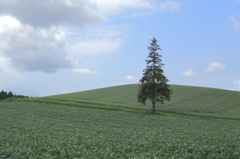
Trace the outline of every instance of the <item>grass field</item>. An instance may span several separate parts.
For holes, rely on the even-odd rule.
[[[163,158],[182,158],[186,159],[201,158],[207,159],[214,158],[222,159],[231,158],[240,158],[240,122],[202,119],[141,114],[118,111],[114,111],[57,105],[29,102],[8,102],[4,103],[0,103],[0,158],[83,158]]]
[[[175,85],[171,85],[171,89],[173,89],[173,93],[171,101],[157,107],[157,111],[169,113],[181,114],[186,115],[201,116],[219,118],[236,119],[240,119],[240,92],[234,91],[201,87]],[[137,95],[139,84],[134,84],[132,85],[127,85],[111,87],[93,90],[73,93],[58,95],[43,97],[45,98],[63,100],[67,100],[100,104],[115,106],[120,106],[130,108],[151,110],[151,103],[148,102],[146,106],[144,106],[137,102]]]

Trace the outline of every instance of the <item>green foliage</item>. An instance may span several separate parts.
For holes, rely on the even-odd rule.
[[[164,105],[160,105],[156,107],[157,112],[162,112],[174,114],[179,114],[195,116],[199,116],[215,118],[240,119],[240,92],[227,90],[209,88],[189,86],[171,85],[170,86],[174,93],[173,93],[171,97],[171,102],[166,101]],[[139,110],[144,110],[151,111],[151,104],[148,100],[146,103],[146,107],[142,107],[142,105],[136,101],[136,96],[138,92],[139,84],[134,84],[132,85],[125,85],[105,88],[87,91],[65,94],[45,97],[43,98],[50,99],[65,100],[70,101],[74,101],[86,103],[92,103],[105,106],[118,107],[122,107],[134,109]]]
[[[102,105],[100,104],[106,105],[117,106],[121,106],[131,108],[142,108],[141,104],[139,104],[136,100],[137,89],[139,85],[121,85],[123,86],[118,86],[110,87],[99,89],[92,90],[65,94],[43,97],[41,98],[48,99],[56,99],[69,101],[73,101],[87,103],[97,104]]]
[[[6,92],[2,90],[0,93],[0,101],[3,100],[7,99],[8,98],[14,97],[19,98],[28,98],[28,96],[18,95],[15,94],[15,95],[10,91],[11,92]]]
[[[207,159],[214,158],[240,158],[240,122],[236,122],[188,118],[173,117],[167,116],[151,116],[143,114],[130,114],[126,112],[116,111],[111,112],[104,110],[62,106],[62,105],[43,104],[34,102],[9,102],[5,103],[0,103],[0,119],[1,123],[0,136],[0,158],[164,158],[182,158],[186,159],[195,158],[203,158]]]
[[[122,111],[136,113],[143,113],[148,114],[148,111],[144,110],[140,110],[132,109],[121,107],[115,107],[104,105],[99,105],[83,103],[74,102],[66,101],[54,100],[38,98],[18,98],[10,97],[12,98],[8,98],[2,102],[35,102],[49,104],[53,104],[69,106],[80,107],[89,108],[100,109],[116,111]]]
[[[0,100],[4,100],[4,99],[8,98],[8,93],[2,90],[0,93]]]
[[[171,93],[172,95],[172,90],[171,90],[169,85],[165,83],[158,84],[154,83],[147,83],[140,85],[140,86],[138,94],[138,102],[143,103],[145,106],[146,104],[147,99],[150,99],[150,101],[156,100],[155,101],[156,103],[160,102],[158,103],[164,104],[165,99],[170,101]],[[154,100],[154,96],[156,96],[156,97]],[[154,89],[154,93],[153,91]]]
[[[170,102],[170,97],[173,91],[169,89],[169,85],[167,84],[168,80],[165,76],[164,76],[162,67],[163,65],[161,62],[161,55],[159,55],[156,51],[162,49],[160,49],[156,39],[154,38],[153,37],[152,42],[148,48],[150,52],[148,56],[149,60],[145,60],[147,63],[147,67],[144,71],[143,76],[139,83],[141,83],[138,94],[138,102],[143,103],[145,106],[148,98],[152,103],[152,113],[155,114],[155,104],[159,102],[160,103],[164,104],[164,100],[169,100]]]

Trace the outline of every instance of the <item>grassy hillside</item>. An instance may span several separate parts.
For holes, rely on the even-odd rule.
[[[2,102],[0,105],[0,158],[164,158],[182,158],[186,159],[195,158],[240,158],[240,122],[198,119],[200,118],[190,118],[150,115],[117,111],[111,111],[59,105],[55,105],[32,102]]]
[[[189,86],[171,85],[171,89],[173,89],[173,93],[171,101],[167,102],[163,105],[159,104],[157,108],[158,111],[170,113],[182,114],[198,116],[215,117],[221,118],[240,119],[240,92],[210,88]],[[120,106],[137,109],[151,109],[151,103],[149,103],[145,106],[137,102],[137,95],[139,84],[134,84],[132,85],[125,85],[105,88],[73,93],[43,97],[46,98],[67,100],[83,102],[87,102],[101,104],[116,106]]]

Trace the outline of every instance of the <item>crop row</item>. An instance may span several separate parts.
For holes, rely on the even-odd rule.
[[[10,103],[0,103],[0,158],[148,158],[236,158],[240,158],[240,122],[236,122],[177,117],[149,115],[116,111],[112,111],[55,105],[35,103],[19,102],[12,102]]]
[[[157,111],[169,113],[182,114],[189,115],[210,117],[221,118],[236,119],[240,119],[240,92],[209,88],[186,86],[171,85],[171,89],[173,89],[173,93],[170,102],[166,101],[164,105],[158,104]],[[151,104],[149,101],[146,106],[144,106],[137,102],[137,98],[138,84],[132,85],[126,85],[106,88],[93,90],[74,93],[44,97],[47,98],[75,101],[82,102],[94,103],[107,105],[127,107],[129,108],[151,110]]]

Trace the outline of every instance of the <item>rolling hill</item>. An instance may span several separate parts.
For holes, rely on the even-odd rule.
[[[173,90],[173,94],[170,102],[166,101],[164,105],[158,104],[157,111],[168,113],[188,115],[208,117],[224,118],[231,119],[240,119],[240,92],[227,90],[191,86],[171,85],[171,89]],[[97,104],[113,106],[120,107],[125,107],[135,109],[142,109],[151,110],[151,104],[149,101],[146,106],[144,106],[137,102],[137,95],[139,84],[132,84],[130,85],[124,85],[104,88],[86,91],[64,94],[42,97],[43,98],[60,100],[64,100]]]

